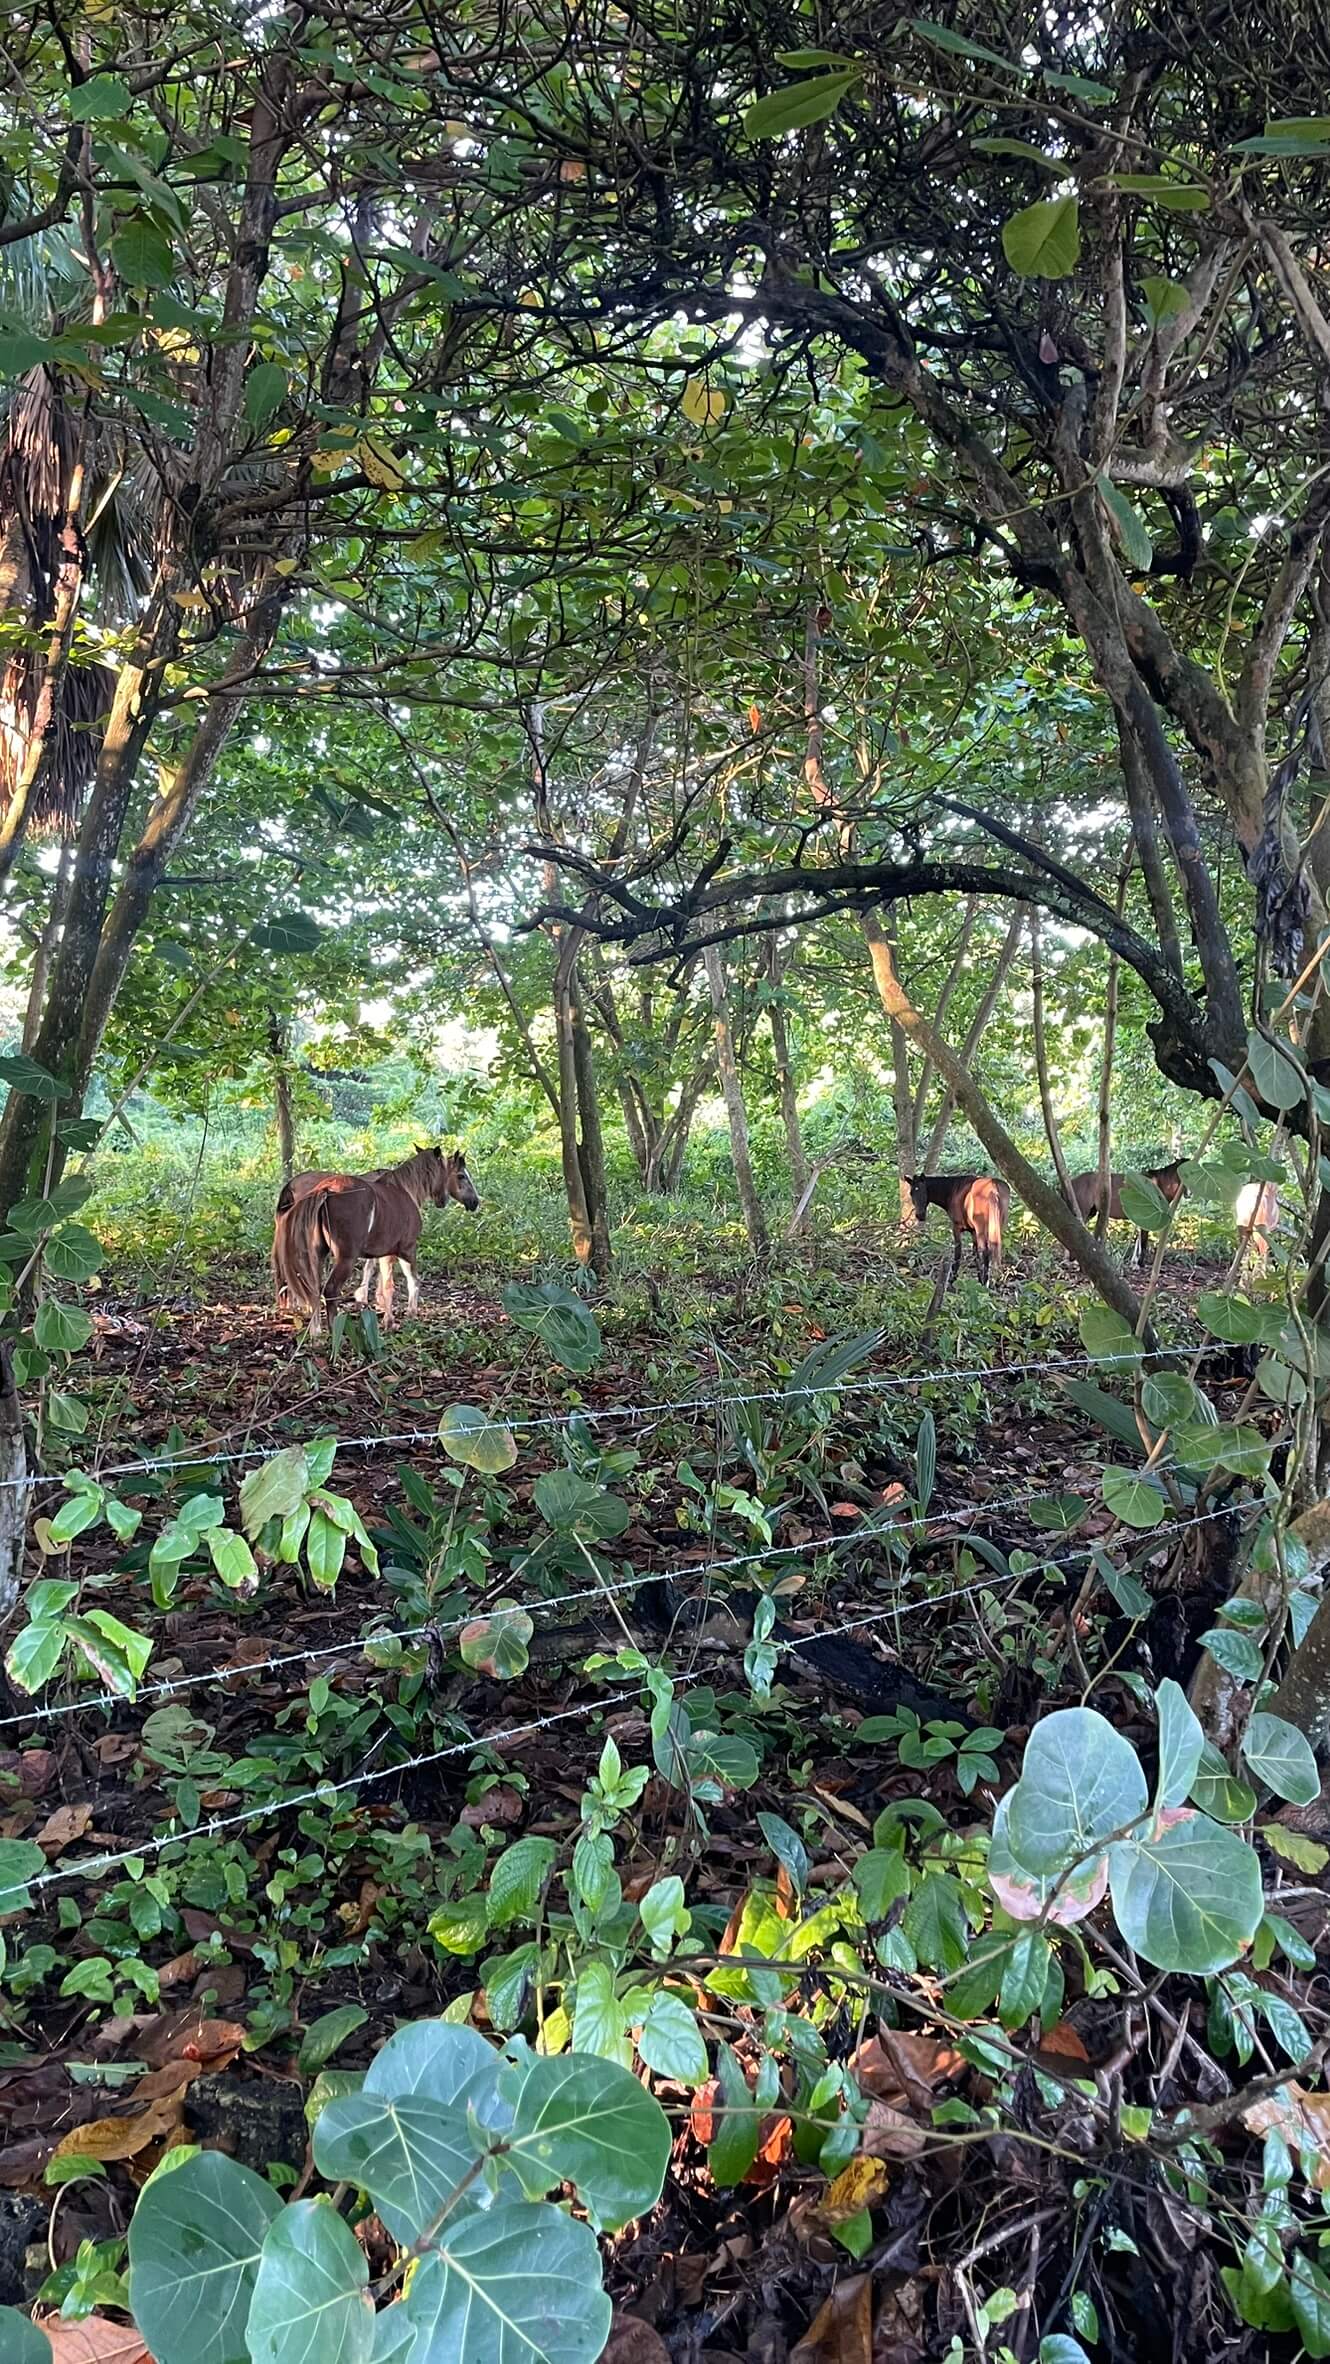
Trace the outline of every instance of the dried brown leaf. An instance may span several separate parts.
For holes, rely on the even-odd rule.
[[[36,1842],[50,1856],[55,1856],[84,1836],[93,1822],[94,1808],[90,1802],[61,1806],[51,1814],[36,1835]]]
[[[91,2120],[70,2130],[56,2145],[53,2156],[57,2158],[83,2157],[108,2163],[132,2158],[173,2131],[179,2121],[179,2104],[171,2101],[161,2101],[132,2115],[110,2116]]]
[[[53,2364],[154,2364],[139,2334],[133,2327],[116,2324],[97,2314],[77,2323],[66,2323],[52,2316],[40,2326],[51,2344]]]
[[[790,2352],[790,2364],[872,2364],[872,2277],[866,2274],[852,2276],[839,2283],[822,2306],[806,2334]]]
[[[1292,2081],[1267,2098],[1257,2102],[1243,2113],[1243,2123],[1250,2132],[1263,2135],[1271,2131],[1278,2132],[1295,2153],[1305,2149],[1317,2154],[1313,2180],[1318,2191],[1330,2191],[1330,2093],[1316,2093]]]

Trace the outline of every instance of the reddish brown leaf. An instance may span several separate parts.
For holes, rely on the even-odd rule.
[[[969,2066],[960,2053],[943,2039],[883,2028],[878,2038],[869,2039],[855,2056],[852,2064],[855,2076],[866,2094],[898,2106],[903,2103],[921,2107],[930,2107],[936,2085],[965,2075]]]
[[[718,2080],[710,2079],[695,2091],[691,2111],[691,2129],[694,2139],[704,2148],[710,2145],[714,2137],[714,2120],[715,2106],[720,2090]]]
[[[524,1800],[520,1792],[506,1785],[500,1785],[487,1791],[482,1798],[464,1807],[457,1820],[464,1826],[477,1827],[485,1823],[501,1826],[508,1826],[521,1821],[524,1809]]]
[[[78,2323],[66,2323],[53,2316],[40,2325],[51,2345],[54,2364],[154,2364],[137,2330],[129,2326],[114,2324],[101,2315],[93,2315]]]
[[[36,1843],[51,1857],[57,1856],[67,1847],[83,1837],[93,1822],[94,1810],[90,1802],[61,1806],[51,1814],[36,1835]]]
[[[839,2283],[824,2303],[803,2339],[790,2351],[790,2364],[872,2364],[872,2278],[867,2275],[854,2275]]]
[[[70,2130],[57,2144],[53,2155],[58,2158],[82,2157],[109,2163],[132,2158],[173,2131],[179,2122],[179,2104],[173,2101],[159,2101],[133,2115],[110,2116],[91,2120]]]

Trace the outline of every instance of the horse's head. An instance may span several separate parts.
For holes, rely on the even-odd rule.
[[[1167,1202],[1174,1203],[1185,1193],[1186,1186],[1180,1171],[1181,1160],[1174,1160],[1154,1169],[1147,1169],[1147,1176],[1154,1181]]]
[[[469,1211],[475,1211],[480,1205],[479,1194],[469,1173],[464,1152],[460,1147],[445,1151],[440,1145],[433,1153],[438,1163],[438,1178],[433,1194],[436,1203],[442,1205],[453,1198]]]
[[[927,1176],[906,1177],[916,1220],[923,1222],[927,1217],[929,1205]]]

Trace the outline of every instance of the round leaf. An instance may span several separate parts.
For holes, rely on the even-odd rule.
[[[1247,1067],[1257,1092],[1268,1106],[1281,1110],[1288,1110],[1300,1106],[1306,1094],[1306,1078],[1292,1053],[1276,1046],[1253,1029],[1247,1038]]]
[[[234,2364],[246,2351],[246,2329],[265,2235],[282,2208],[278,2196],[262,2178],[219,2152],[205,2150],[177,2167],[160,2170],[143,2187],[129,2229],[129,2299],[134,2321],[159,2364]]]
[[[1053,1874],[1089,1855],[1114,1832],[1119,1832],[1143,1814],[1148,1800],[1145,1777],[1134,1750],[1104,1717],[1093,1709],[1075,1708],[1053,1712],[1037,1725],[1026,1746],[1021,1778],[1009,1796],[1006,1834],[1017,1864],[1034,1873]]]
[[[1272,1713],[1256,1712],[1248,1722],[1241,1753],[1251,1774],[1279,1797],[1296,1805],[1309,1805],[1320,1797],[1321,1783],[1315,1756],[1304,1734],[1290,1722]]]
[[[602,2288],[597,2240],[588,2226],[543,2203],[526,2203],[449,2219],[432,2253],[418,2266],[400,2311],[416,2329],[410,2364],[507,2364],[593,2364],[602,2353],[610,2330],[611,2305]]]
[[[1122,1316],[1107,1306],[1093,1304],[1084,1308],[1079,1321],[1080,1336],[1088,1354],[1093,1357],[1127,1365],[1140,1359],[1143,1349],[1140,1340]]]
[[[652,2207],[661,2194],[671,2146],[670,2124],[657,2103],[630,2072],[607,2060],[574,2054],[534,2060],[521,2086],[515,2107],[510,2149],[526,2183],[532,2175],[546,2187],[568,2179],[605,2229],[613,2230]]]
[[[503,1423],[493,1421],[475,1405],[453,1404],[443,1413],[439,1428],[440,1441],[450,1458],[483,1474],[497,1474],[512,1467],[517,1460],[517,1447],[512,1431]]]
[[[110,255],[120,276],[130,286],[152,289],[168,287],[176,275],[177,265],[170,242],[155,222],[144,215],[132,215],[110,241]]]
[[[638,2051],[645,2065],[660,2076],[691,2086],[699,2085],[708,2075],[708,2054],[695,2017],[679,1996],[661,1991],[654,1996],[638,2036]]]
[[[364,2090],[332,2099],[321,2113],[313,2133],[314,2157],[321,2173],[331,2181],[347,2181],[367,2191],[393,2237],[406,2247],[417,2240],[474,2164],[478,2150],[464,2110],[444,2108],[432,2099],[390,2099]],[[487,2206],[490,2194],[479,2179],[468,2187],[459,2207]]]
[[[528,1646],[534,1629],[531,1617],[514,1601],[499,1601],[490,1612],[471,1621],[462,1628],[458,1636],[459,1652],[465,1666],[500,1680],[513,1680],[525,1672],[528,1662]]]
[[[1204,1975],[1231,1966],[1254,1936],[1263,1912],[1261,1872],[1256,1852],[1237,1834],[1192,1811],[1174,1809],[1148,1838],[1119,1843],[1110,1850],[1110,1888],[1118,1927],[1132,1948],[1157,1969]]]
[[[1101,1490],[1106,1505],[1120,1521],[1138,1530],[1150,1529],[1162,1520],[1166,1506],[1165,1499],[1157,1483],[1136,1473],[1117,1467],[1110,1467],[1103,1472]]]
[[[52,2364],[52,2349],[46,2333],[15,2309],[0,2306],[0,2352],[5,2364]]]
[[[374,2339],[374,2308],[368,2293],[367,2258],[336,2211],[326,2200],[306,2200],[282,2208],[264,2243],[248,2318],[248,2347],[251,2364],[368,2364]]]

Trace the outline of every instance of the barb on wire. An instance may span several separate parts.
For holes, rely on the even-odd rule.
[[[1031,1362],[996,1364],[956,1370],[874,1374],[862,1380],[835,1380],[798,1387],[729,1394],[717,1393],[650,1404],[583,1407],[565,1413],[511,1418],[496,1411],[491,1424],[523,1434],[567,1428],[578,1422],[591,1426],[791,1401],[828,1394],[843,1396],[886,1393],[911,1388],[1036,1375],[1045,1372],[1139,1363],[1140,1354],[1132,1353],[1054,1357]],[[260,1459],[283,1448],[273,1442],[226,1452],[211,1451],[204,1445],[120,1463],[87,1473],[99,1483],[128,1475],[194,1467],[210,1470]],[[336,1438],[338,1451],[375,1451],[440,1441],[437,1424],[433,1428]],[[0,1481],[0,1491],[26,1490],[63,1483],[63,1473],[42,1472]],[[1194,1360],[1231,1351],[1222,1343],[1171,1349]]]
[[[73,1878],[97,1877],[132,1863],[157,1859],[168,1847],[188,1844],[201,1837],[215,1837],[268,1818],[316,1804],[477,1751],[519,1741],[565,1721],[589,1718],[604,1708],[640,1698],[640,1687],[635,1686],[584,1701],[496,1733],[482,1734],[410,1758],[406,1762],[365,1771],[198,1824],[191,1829],[165,1833],[117,1853],[64,1862],[24,1884],[37,1893]],[[777,1645],[783,1655],[793,1655],[817,1640],[842,1638],[862,1628],[941,1606],[949,1601],[1008,1586],[1039,1572],[1035,1568],[1010,1572],[1005,1578],[989,1576],[942,1594],[928,1594]],[[1151,1539],[1242,1514],[1243,1505],[1232,1505],[1161,1525],[1147,1532]],[[1057,1564],[1061,1569],[1091,1557],[1101,1546],[1099,1542],[1063,1557]],[[676,1679],[676,1693],[704,1679],[704,1668]]]

